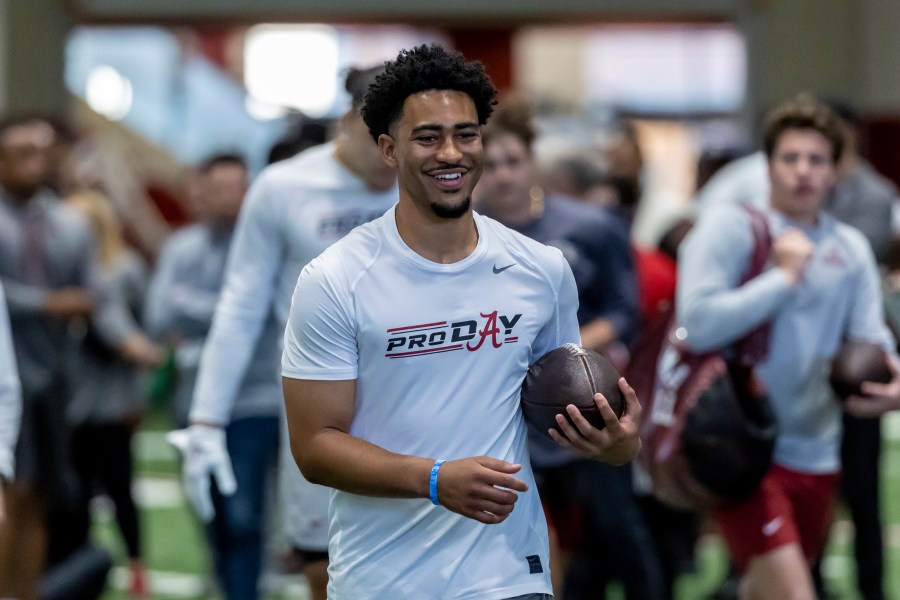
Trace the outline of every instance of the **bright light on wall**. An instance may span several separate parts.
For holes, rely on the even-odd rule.
[[[247,34],[244,53],[245,84],[249,94],[258,103],[248,103],[248,109],[261,105],[276,105],[299,110],[312,117],[325,116],[335,101],[337,90],[336,74],[339,70],[338,57],[339,51],[337,35],[333,28],[320,25],[259,25],[250,29]],[[260,114],[259,118],[271,118],[271,114],[267,115]]]
[[[120,120],[127,116],[132,107],[133,95],[132,85],[129,79],[124,76],[111,66],[104,65],[93,68],[87,78],[85,94],[85,98],[89,106],[95,111],[112,120]]]
[[[613,25],[597,27],[587,36],[584,48],[584,95],[590,100],[603,102],[641,112],[731,112],[739,109],[744,99],[747,67],[745,42],[739,30],[731,25],[674,25]]]

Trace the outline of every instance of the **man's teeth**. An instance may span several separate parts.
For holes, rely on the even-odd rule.
[[[454,173],[452,174],[440,175],[436,176],[436,178],[447,181],[458,179],[461,175],[458,173]]]

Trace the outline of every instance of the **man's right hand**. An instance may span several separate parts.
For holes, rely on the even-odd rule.
[[[440,466],[437,483],[438,499],[441,505],[447,509],[486,524],[496,524],[505,520],[512,511],[518,496],[517,492],[526,492],[528,488],[527,484],[512,475],[521,470],[521,465],[483,456],[449,461]]]
[[[226,444],[224,428],[205,424],[192,424],[187,429],[170,432],[168,440],[183,452],[183,465],[182,470],[184,489],[187,498],[202,521],[207,522],[211,521],[215,513],[212,501],[211,486],[213,479],[221,495],[231,495],[236,491],[237,486]]]
[[[122,356],[126,359],[142,366],[151,368],[157,366],[163,362],[165,358],[165,352],[163,348],[155,344],[142,334],[135,333],[128,336],[122,343],[119,349]]]
[[[784,270],[793,286],[800,281],[804,270],[814,252],[814,244],[801,230],[792,227],[786,229],[772,240],[772,257],[776,266]]]
[[[44,313],[53,317],[70,318],[90,315],[94,308],[95,302],[92,296],[82,288],[69,287],[46,292],[42,308]]]

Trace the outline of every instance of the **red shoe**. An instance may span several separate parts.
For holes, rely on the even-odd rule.
[[[150,597],[149,590],[149,580],[148,575],[140,560],[131,560],[129,567],[129,597],[136,599],[146,599]]]

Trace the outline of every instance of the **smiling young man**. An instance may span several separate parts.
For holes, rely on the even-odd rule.
[[[547,530],[530,467],[518,392],[530,363],[565,342],[578,342],[577,297],[572,274],[560,251],[537,243],[471,211],[471,193],[482,171],[481,127],[490,115],[496,92],[481,65],[434,45],[401,52],[369,89],[362,114],[387,163],[398,168],[400,202],[378,219],[353,231],[307,266],[299,277],[286,334],[283,367],[286,407],[295,459],[308,480],[335,488],[330,507],[329,598],[501,599],[550,597]],[[622,381],[627,413],[618,421],[601,395],[595,398],[608,426],[596,431],[570,406],[578,429],[563,424],[568,439],[555,439],[583,455],[618,464],[632,460],[641,445],[636,433],[641,410],[633,391]]]
[[[822,554],[829,530],[840,469],[839,448],[842,406],[833,398],[827,379],[829,363],[845,338],[878,342],[893,356],[894,342],[884,323],[878,271],[870,245],[860,231],[841,223],[821,209],[836,180],[836,166],[841,155],[844,133],[834,113],[805,94],[774,108],[766,120],[765,144],[770,182],[768,221],[773,238],[770,266],[762,275],[740,285],[753,245],[748,213],[734,206],[711,209],[702,215],[679,251],[678,322],[687,332],[686,345],[696,352],[726,346],[767,321],[772,324],[768,356],[757,367],[757,374],[769,395],[779,426],[773,465],[757,493],[748,500],[714,515],[736,564],[744,572],[742,599],[789,598],[799,600],[816,598],[808,567]],[[900,376],[890,383],[867,388],[884,405],[900,388]]]

